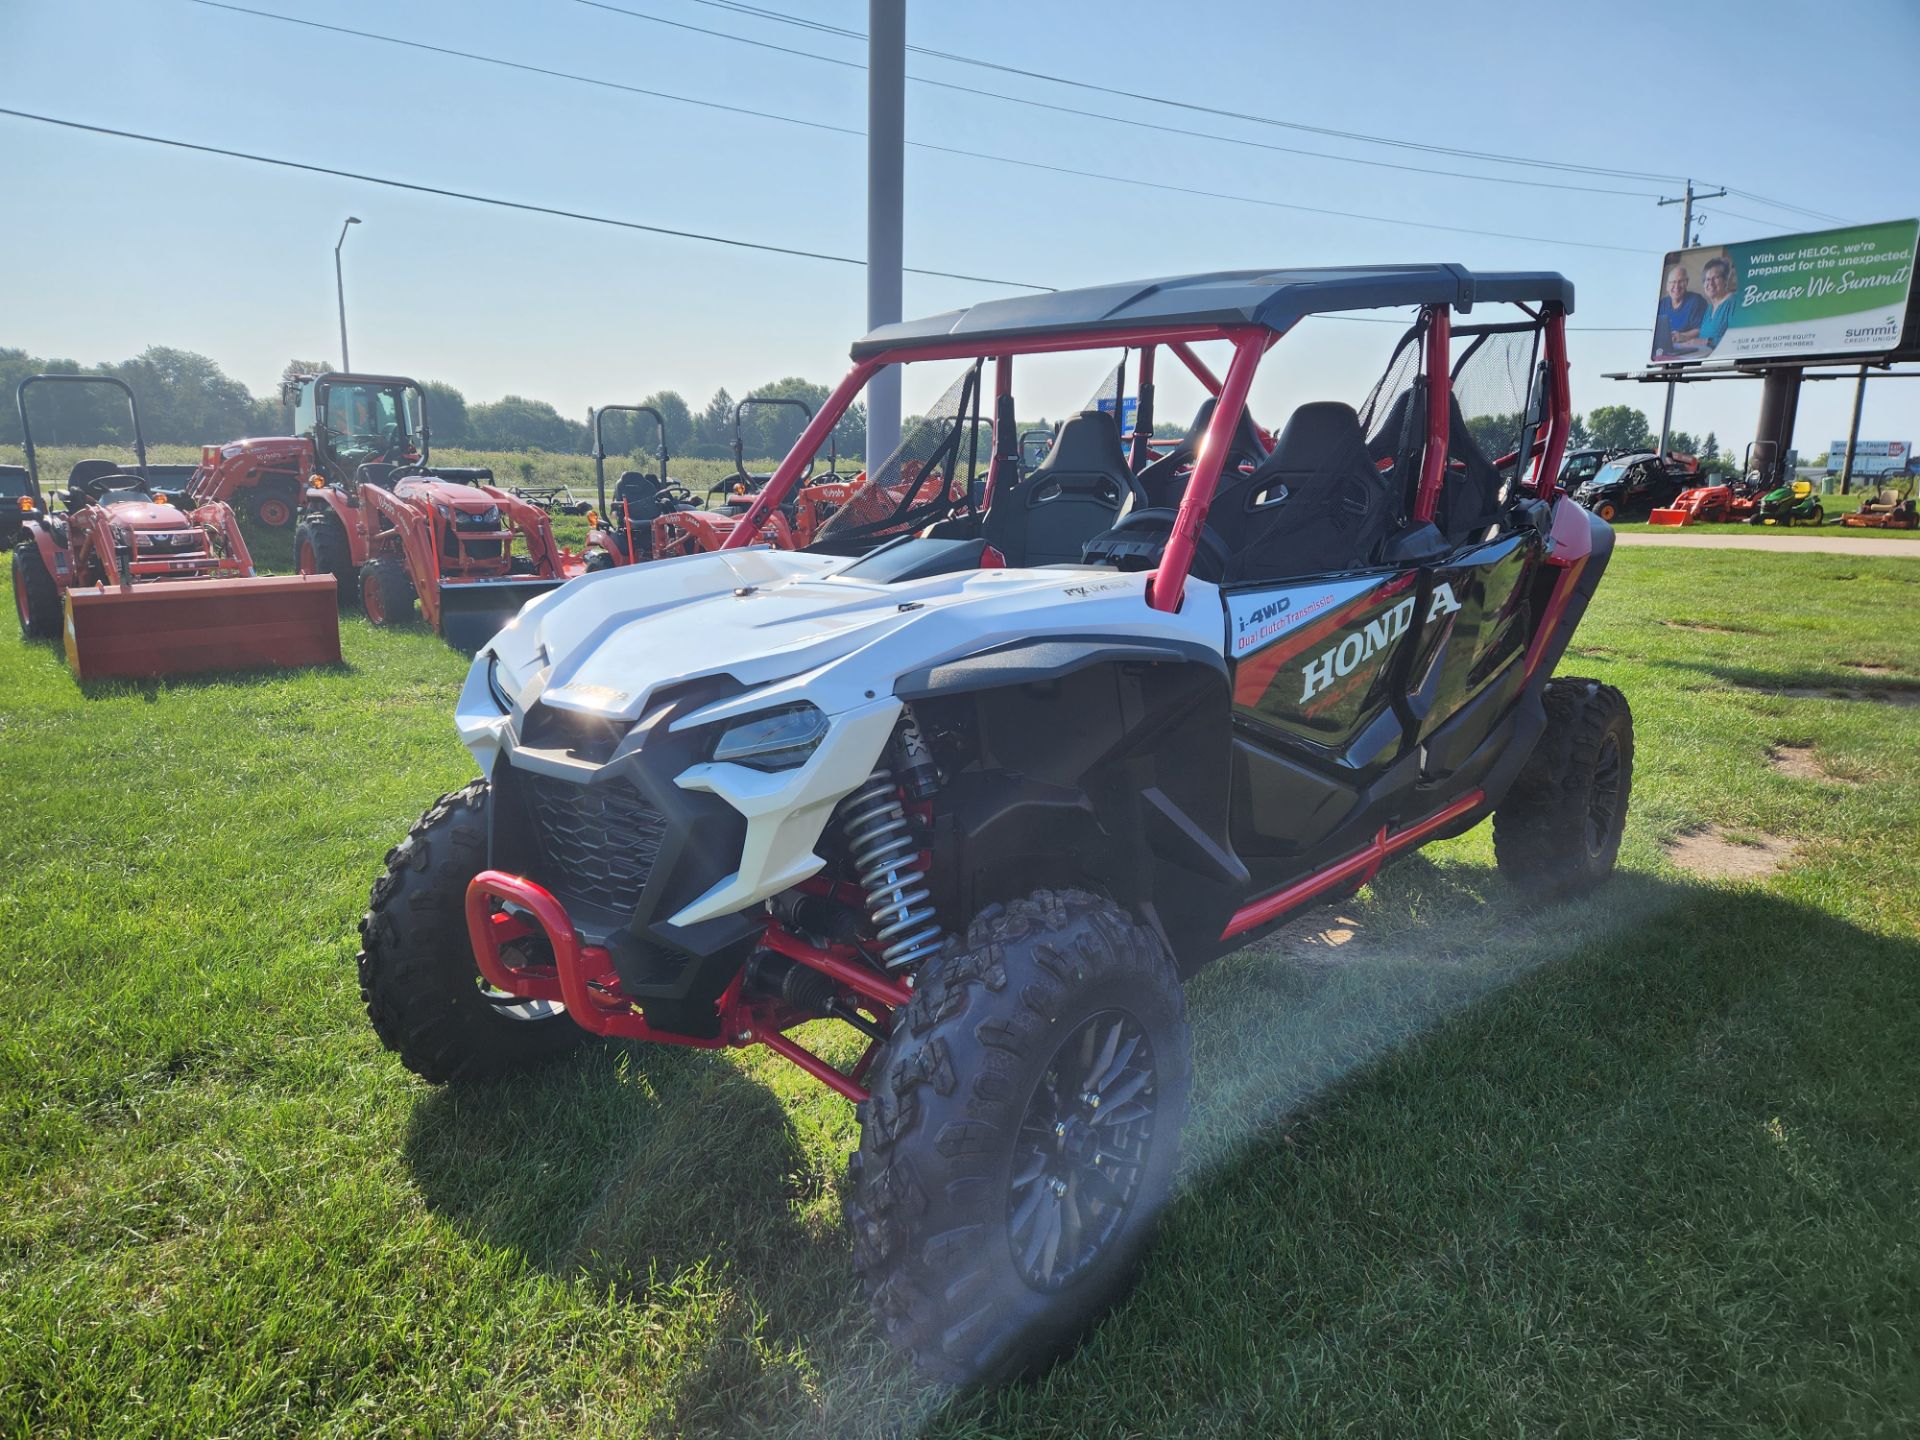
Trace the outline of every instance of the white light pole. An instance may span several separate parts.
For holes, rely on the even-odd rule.
[[[348,343],[344,299],[344,289],[341,256],[341,249],[350,227],[362,223],[358,217],[350,216],[345,220],[335,248],[336,284],[339,318],[342,371],[351,372],[351,366],[348,354]]]

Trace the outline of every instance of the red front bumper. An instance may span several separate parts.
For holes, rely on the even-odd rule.
[[[744,970],[735,976],[717,1003],[718,1034],[697,1037],[655,1028],[623,990],[607,949],[583,944],[563,904],[545,888],[523,877],[487,869],[470,881],[465,901],[468,932],[479,971],[491,985],[508,994],[563,1004],[574,1021],[594,1034],[709,1049],[762,1044],[857,1103],[869,1093],[859,1083],[879,1046],[875,1040],[848,1075],[789,1038],[784,1031],[816,1016],[796,1012],[774,1000],[743,993]],[[862,1009],[889,1029],[893,1012],[911,999],[910,988],[875,971],[849,949],[817,947],[770,921],[761,946],[831,978]],[[543,937],[552,951],[553,964],[514,964],[504,954],[514,942]]]

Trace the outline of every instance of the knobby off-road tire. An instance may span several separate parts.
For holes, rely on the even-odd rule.
[[[296,526],[294,540],[295,568],[299,574],[332,574],[338,585],[338,606],[342,614],[350,611],[359,600],[358,579],[352,560],[350,543],[340,520],[333,513],[311,513]]]
[[[862,1105],[847,1211],[857,1270],[885,1332],[927,1379],[954,1385],[991,1384],[1042,1368],[1067,1348],[1125,1291],[1172,1186],[1191,1076],[1184,992],[1157,936],[1106,899],[1081,891],[1044,892],[987,909],[922,972],[915,996],[873,1069],[871,1098]],[[1055,1218],[1061,1227],[1051,1253],[1045,1242]]]
[[[1510,879],[1532,891],[1556,896],[1579,893],[1605,881],[1615,866],[1630,798],[1634,746],[1631,710],[1621,691],[1591,679],[1557,676],[1546,686],[1547,731],[1494,816],[1494,845],[1498,866]]]
[[[21,634],[28,639],[52,639],[60,636],[63,626],[62,607],[57,587],[36,544],[29,538],[18,543],[13,551],[11,561],[13,587]]]
[[[411,623],[415,615],[416,592],[404,565],[394,559],[371,559],[363,566],[360,575],[360,595],[362,607],[367,619],[376,626],[397,626]]]
[[[376,1033],[410,1070],[433,1083],[491,1078],[519,1071],[575,1047],[586,1033],[556,1005],[514,1005],[490,998],[472,954],[464,916],[465,888],[485,864],[488,783],[475,781],[437,801],[388,855],[360,926],[359,980],[362,997]]]

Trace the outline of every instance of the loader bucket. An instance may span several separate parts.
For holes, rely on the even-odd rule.
[[[523,604],[564,584],[561,579],[518,578],[444,583],[439,590],[440,632],[446,642],[462,652],[472,654],[517,616]]]
[[[1692,512],[1673,508],[1653,509],[1649,517],[1649,524],[1656,526],[1685,526],[1692,521]]]
[[[65,599],[65,648],[69,666],[81,680],[116,677],[146,678],[181,673],[338,663],[341,658],[337,617],[337,583],[331,575],[258,577],[146,582],[131,586],[70,589]]]

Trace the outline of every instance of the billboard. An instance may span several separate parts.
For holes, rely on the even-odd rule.
[[[1883,354],[1899,346],[1920,235],[1920,221],[1905,220],[1668,252],[1662,265],[1651,360],[1663,364]]]
[[[1854,475],[1868,477],[1903,474],[1908,470],[1913,454],[1911,445],[1905,441],[1882,441],[1860,440],[1854,446]],[[1848,443],[1843,439],[1833,441],[1829,447],[1826,471],[1837,475],[1842,470]]]

